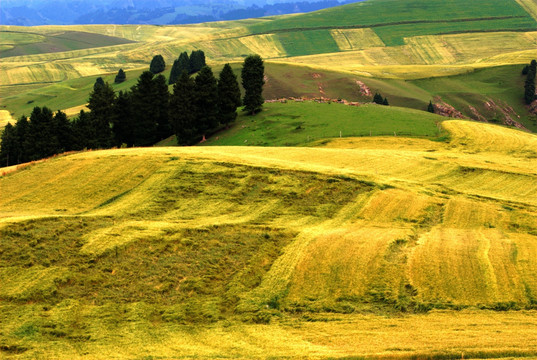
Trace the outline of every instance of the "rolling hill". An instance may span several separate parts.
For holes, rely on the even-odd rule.
[[[266,61],[269,80],[264,96],[269,99],[285,96],[327,97],[368,102],[369,98],[362,96],[357,85],[359,81],[389,97],[392,104],[423,110],[431,99],[450,104],[468,118],[492,120],[509,123],[511,119],[532,131],[537,130],[537,125],[516,94],[523,84],[518,66],[534,59],[537,42],[535,5],[530,1],[473,1],[469,4],[460,0],[441,1],[403,0],[371,0],[310,13],[182,26],[116,25],[39,26],[35,27],[0,26],[3,59],[0,65],[0,94],[3,110],[7,110],[16,118],[29,113],[33,106],[47,106],[57,109],[68,109],[85,105],[90,88],[96,77],[103,76],[110,81],[120,67],[127,71],[130,82],[118,86],[117,90],[126,89],[147,65],[154,54],[162,54],[169,65],[183,51],[203,49],[211,66],[219,67],[226,62],[232,62],[237,70],[246,54],[259,53]],[[503,80],[494,82],[501,72]],[[73,33],[79,41],[73,40]]]
[[[349,356],[405,358],[470,356],[474,358],[536,356],[535,323],[537,256],[537,209],[536,136],[498,126],[462,121],[447,121],[442,124],[451,137],[449,143],[399,137],[338,138],[320,143],[321,147],[230,147],[140,148],[86,152],[64,155],[15,169],[4,169],[0,182],[0,306],[3,328],[0,334],[0,352],[15,358],[33,358],[41,354],[54,354],[54,358],[131,358],[180,356],[210,358],[232,354],[239,358],[298,356],[328,358]],[[383,346],[372,344],[405,329],[421,340],[417,342],[405,337]],[[520,312],[493,313],[478,310],[528,309]],[[352,331],[373,322],[377,330]],[[457,334],[461,327],[476,336],[467,343],[467,332]],[[403,311],[417,315],[392,318]],[[358,341],[349,348],[349,338]],[[454,328],[453,317],[461,319]]]

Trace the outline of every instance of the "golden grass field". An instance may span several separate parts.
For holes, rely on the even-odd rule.
[[[33,266],[11,265],[1,267],[0,310],[2,355],[17,359],[219,358],[338,358],[342,357],[391,358],[501,358],[537,357],[537,315],[534,310],[537,300],[537,135],[493,125],[453,120],[442,123],[450,138],[449,143],[396,137],[334,139],[317,148],[204,147],[142,148],[85,152],[56,157],[18,169],[0,169],[0,233],[17,239],[32,230],[41,241],[52,241],[74,224],[88,223],[76,236],[79,242],[72,255],[101,262],[112,261],[110,271],[120,279],[122,266],[113,257],[145,247],[158,267],[158,247],[168,242],[178,249],[191,243],[199,230],[213,246],[254,230],[288,235],[275,257],[253,261],[266,267],[254,284],[239,286],[235,279],[226,286],[225,294],[238,290],[236,300],[224,302],[214,295],[200,298],[199,306],[209,312],[215,304],[233,304],[234,309],[222,310],[220,320],[198,325],[164,320],[175,305],[165,305],[164,315],[155,315],[155,304],[148,300],[108,303],[98,281],[89,294],[70,299],[65,291],[75,284],[70,266],[33,259]],[[140,299],[166,288],[166,282],[150,278],[146,290],[137,290]],[[260,325],[239,321],[241,316],[270,313],[270,324]],[[41,294],[62,294],[68,298],[43,310]],[[53,337],[50,323],[67,335]]]

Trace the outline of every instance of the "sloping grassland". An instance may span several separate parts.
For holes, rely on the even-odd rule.
[[[352,356],[408,358],[472,356],[476,358],[537,355],[535,324],[537,257],[537,160],[535,135],[491,125],[460,121],[443,122],[452,139],[447,143],[396,137],[334,139],[320,148],[197,147],[191,148],[154,148],[96,151],[56,157],[7,173],[0,178],[0,310],[3,326],[0,335],[1,354],[18,358],[80,358],[91,354],[94,358],[193,357],[211,358],[231,354],[241,359],[277,356],[335,357]],[[387,346],[384,338],[403,331],[419,338],[419,342],[397,336]],[[469,343],[467,333],[457,334],[461,327],[474,335]],[[519,312],[493,312],[512,309]]]

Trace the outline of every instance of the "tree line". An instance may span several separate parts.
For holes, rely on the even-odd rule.
[[[168,89],[168,82],[164,75],[146,71],[141,74],[136,83],[129,91],[120,91],[117,95],[111,85],[98,78],[89,96],[88,107],[90,111],[81,111],[73,121],[69,121],[65,113],[61,111],[54,113],[47,107],[34,107],[29,119],[23,115],[14,125],[8,124],[5,128],[1,138],[0,149],[0,166],[7,166],[48,157],[62,152],[87,149],[101,149],[115,147],[148,146],[175,134],[179,145],[193,145],[223,126],[228,127],[237,117],[237,108],[244,104],[244,110],[250,114],[254,114],[260,110],[264,101],[262,94],[264,71],[263,61],[259,55],[251,55],[245,59],[242,69],[242,82],[245,93],[243,102],[237,78],[230,65],[226,63],[217,80],[210,66],[204,65],[194,78],[189,71],[183,70],[174,84],[172,94]]]

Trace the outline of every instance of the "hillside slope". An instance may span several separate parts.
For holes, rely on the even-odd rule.
[[[108,348],[111,326],[126,332],[129,319],[145,326],[167,329],[174,324],[205,324],[223,321],[267,322],[298,313],[314,318],[325,312],[340,314],[409,312],[476,307],[496,310],[534,308],[537,304],[537,216],[537,136],[496,126],[460,121],[443,122],[452,139],[449,143],[394,137],[336,139],[319,148],[206,147],[126,149],[88,152],[55,157],[0,177],[0,308],[5,331],[0,332],[1,351],[26,353],[30,358],[39,350],[71,343],[87,349],[86,338]],[[509,354],[531,353],[536,345],[527,347]],[[367,354],[356,349],[343,354]],[[496,347],[486,354],[507,350]],[[524,335],[528,329],[523,326],[518,331]],[[474,343],[481,350],[484,343]]]
[[[224,321],[269,322],[298,313],[308,320],[325,314],[423,312],[435,309],[483,308],[496,310],[534,308],[537,304],[537,180],[537,136],[497,126],[460,121],[446,121],[443,126],[452,135],[449,143],[394,137],[334,139],[320,148],[208,147],[131,149],[88,152],[56,157],[5,174],[0,179],[0,310],[4,331],[0,332],[1,349],[6,355],[22,353],[30,359],[42,350],[75,359],[72,346],[94,353],[97,345],[109,351],[112,332],[130,333],[128,322],[133,320],[140,331],[167,331],[144,341],[150,354],[165,354],[153,347],[155,338],[176,336],[180,324],[200,325]],[[299,353],[319,356],[379,354],[364,344],[352,349],[320,347],[307,328],[308,345],[294,336],[287,343],[298,348],[271,348],[270,354]],[[537,343],[528,338],[527,347],[514,349],[511,340],[493,337],[496,345],[491,347],[482,341],[456,347],[485,356],[536,354]],[[205,357],[233,352],[220,342],[187,346],[182,334],[181,351]],[[441,344],[427,341],[404,354],[425,356],[431,349],[454,355]],[[256,344],[238,348],[245,358],[262,356]],[[286,324],[271,330],[283,337]],[[345,315],[345,323],[352,324],[362,320]],[[322,330],[328,333],[351,330],[332,327]],[[520,336],[527,334],[528,326],[517,325]],[[491,328],[477,328],[484,340]],[[255,331],[238,325],[228,331]],[[214,339],[236,335],[211,333]],[[476,320],[486,322],[486,315],[474,314]],[[140,358],[124,351],[120,357]],[[528,322],[533,313],[520,313]]]

